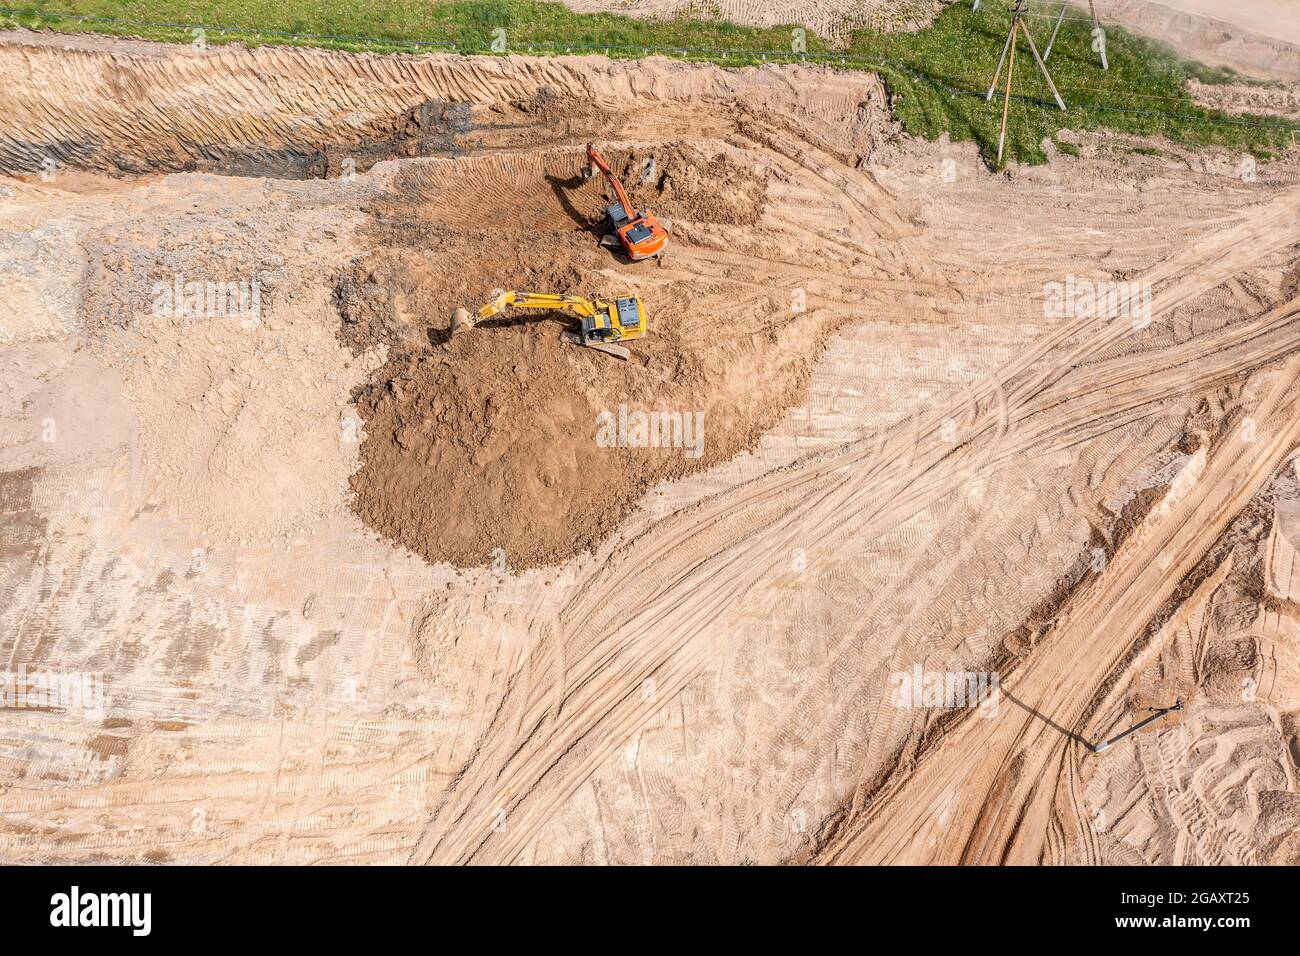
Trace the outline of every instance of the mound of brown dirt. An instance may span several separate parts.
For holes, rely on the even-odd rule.
[[[621,151],[606,157],[638,208],[650,207],[658,216],[731,225],[752,225],[757,223],[764,208],[768,176],[751,169],[744,169],[723,153],[704,158],[695,150],[675,144],[634,151]]]
[[[791,315],[786,289],[736,299],[733,283],[685,278],[647,263],[631,264],[598,244],[596,224],[604,203],[600,181],[581,179],[579,151],[491,156],[410,166],[371,209],[370,238],[379,245],[338,284],[342,339],[356,351],[383,343],[391,356],[356,401],[366,424],[361,467],[351,478],[357,512],[369,526],[430,560],[475,567],[501,557],[516,569],[558,562],[593,547],[613,530],[647,487],[729,459],[755,442],[803,392],[812,358],[828,330],[814,312]],[[634,357],[627,362],[561,343],[560,333],[573,322],[559,313],[511,313],[450,339],[447,327],[455,307],[476,308],[502,288],[611,297],[635,290],[650,312],[650,334],[630,344]],[[656,176],[636,183],[636,201],[702,222],[749,222],[761,216],[764,179],[686,146],[656,152]],[[620,152],[619,163],[634,166],[640,157]]]
[[[382,342],[391,349],[418,351],[446,340],[451,311],[459,306],[476,308],[491,299],[495,288],[543,291],[579,291],[584,277],[599,264],[600,255],[594,244],[575,235],[517,236],[514,245],[517,260],[503,254],[499,235],[476,235],[464,229],[429,229],[422,247],[387,247],[370,254],[336,285],[336,300],[342,315],[340,338],[357,353]]]
[[[369,525],[432,561],[444,559],[460,566],[485,564],[499,547],[512,568],[557,562],[592,547],[610,533],[640,495],[654,483],[724,461],[754,443],[804,387],[806,370],[794,326],[702,344],[697,321],[661,308],[652,336],[634,343],[634,360],[624,362],[559,342],[563,321],[557,317],[504,326],[485,325],[385,367],[386,381],[372,385],[357,403],[367,426],[360,470],[352,478],[358,512]],[[681,434],[680,447],[607,447],[621,437],[637,445],[638,413],[656,412],[664,444]]]

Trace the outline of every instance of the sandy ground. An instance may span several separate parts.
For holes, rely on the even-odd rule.
[[[1295,567],[1300,540],[1300,157],[1293,152],[1243,178],[1238,156],[1166,149],[1150,157],[1109,136],[1078,137],[1082,156],[993,177],[968,149],[898,137],[875,78],[794,66],[730,71],[652,60],[636,68],[595,58],[364,57],[296,50],[185,52],[140,44],[120,52],[0,42],[8,83],[0,112],[0,164],[30,171],[56,156],[54,176],[7,177],[0,203],[0,512],[0,650],[9,671],[99,678],[102,706],[10,706],[0,711],[0,855],[7,861],[692,863],[739,862],[1295,863],[1300,860],[1300,608]],[[637,288],[653,313],[628,367],[560,345],[553,320],[444,337],[447,305],[499,273],[525,279]],[[629,164],[662,160],[638,191],[673,215],[674,245],[662,266],[621,262],[589,232],[595,185],[558,188],[588,134]],[[595,455],[593,414],[627,390],[656,408],[655,375],[670,402],[706,410],[705,457]],[[1046,309],[1051,287],[1070,278],[1132,282],[1151,293],[1145,321]],[[195,317],[157,304],[173,277],[260,283],[260,311]],[[999,675],[992,709],[901,700],[892,689],[911,670]],[[419,524],[424,509],[468,522],[465,543],[552,537],[551,551],[511,563],[510,550],[401,547],[405,526],[440,548],[461,531]],[[374,463],[411,475],[412,524],[386,526],[366,504]],[[1185,707],[1101,754],[1091,746],[1179,698]],[[553,537],[587,515],[584,541]],[[152,171],[142,180],[105,177],[120,168]]]
[[[1216,20],[1237,28],[1241,31],[1281,40],[1300,46],[1300,4],[1295,0],[1236,0],[1230,3],[1219,0],[1170,0],[1162,5],[1179,12]]]
[[[1248,76],[1294,83],[1300,76],[1300,3],[1294,0],[1180,0],[1107,0],[1093,4],[1102,23],[1115,23],[1139,33],[1165,41],[1186,56],[1211,65],[1231,67]],[[1089,6],[1080,0],[1072,0],[1081,12]]]

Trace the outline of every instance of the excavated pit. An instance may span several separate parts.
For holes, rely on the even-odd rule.
[[[375,530],[432,561],[472,567],[500,557],[517,569],[555,563],[599,545],[651,485],[724,462],[752,445],[802,393],[819,344],[830,327],[818,319],[790,314],[787,294],[771,289],[728,303],[723,286],[674,273],[671,247],[664,264],[632,263],[600,243],[604,180],[583,178],[581,151],[567,149],[412,165],[399,171],[390,190],[369,208],[371,249],[337,285],[342,340],[357,353],[383,344],[390,357],[356,398],[366,433],[352,487],[357,513]],[[689,144],[611,150],[610,157],[638,205],[683,225],[676,242],[684,245],[691,230],[754,231],[763,216],[769,172]],[[476,310],[501,288],[608,298],[633,290],[642,295],[649,315],[649,335],[630,343],[632,358],[627,362],[561,343],[560,335],[573,321],[558,313],[513,312],[452,338],[449,318],[458,306]]]
[[[855,165],[875,141],[881,115],[864,105],[884,99],[878,80],[815,68],[723,70],[649,59],[633,65],[586,56],[549,59],[350,55],[289,48],[223,49],[193,55],[142,41],[131,46],[129,67],[90,39],[70,49],[51,36],[22,33],[0,47],[0,69],[32,76],[34,83],[11,91],[0,130],[0,170],[29,175],[53,163],[63,188],[107,194],[117,189],[103,175],[151,182],[165,195],[186,187],[157,174],[193,172],[261,178],[264,200],[228,222],[206,198],[152,239],[153,218],[129,214],[86,237],[77,323],[145,391],[167,387],[212,419],[191,438],[160,414],[154,426],[178,514],[198,511],[206,529],[241,539],[295,534],[304,526],[295,497],[322,513],[334,492],[289,493],[313,482],[314,470],[268,462],[275,436],[321,431],[305,404],[262,410],[278,387],[253,369],[284,358],[284,329],[311,322],[294,303],[331,297],[340,344],[360,361],[342,368],[321,395],[366,368],[368,379],[350,392],[365,426],[359,461],[349,481],[351,506],[368,526],[431,562],[480,567],[501,552],[515,569],[561,562],[606,540],[650,486],[724,462],[756,443],[805,392],[811,369],[830,333],[852,317],[844,310],[792,308],[791,287],[807,285],[826,255],[772,208],[769,185],[790,179],[786,130]],[[456,307],[475,309],[503,288],[607,298],[636,291],[646,303],[651,329],[626,363],[560,342],[571,320],[551,313],[507,316],[452,342],[448,322]],[[146,319],[160,280],[257,278],[270,319],[253,353],[230,364],[210,359],[228,328],[212,326],[200,355],[156,346],[193,333]],[[635,263],[599,244],[606,183],[581,176],[584,142],[598,141],[635,200],[674,224],[667,264]],[[305,273],[281,245],[306,248],[313,230],[292,210],[301,200],[332,224],[325,237],[340,250],[354,243],[348,262]],[[269,470],[285,497],[228,503],[250,474]],[[774,257],[799,275],[770,286],[762,280]],[[272,182],[293,179],[334,180],[318,190]],[[129,358],[146,347],[169,358],[142,365]],[[105,92],[93,102],[63,92],[89,85]],[[186,488],[212,488],[202,505],[190,505]],[[833,256],[861,263],[865,251],[843,247]],[[232,433],[221,417],[231,408],[244,423]],[[389,158],[412,162],[371,171]],[[310,362],[336,361],[317,350]]]
[[[573,88],[546,83],[517,87],[489,98],[427,74],[420,58],[322,57],[315,51],[268,48],[251,54],[236,47],[175,59],[175,52],[162,45],[140,42],[135,70],[120,70],[116,61],[90,52],[102,41],[88,37],[85,49],[61,49],[58,37],[19,30],[8,33],[0,47],[0,71],[20,72],[33,78],[32,87],[12,90],[6,100],[6,121],[0,125],[0,172],[23,174],[75,170],[126,178],[180,171],[278,179],[338,178],[362,172],[387,159],[460,156],[488,150],[528,148],[542,140],[575,139],[608,128],[613,121],[605,109]],[[86,85],[99,89],[93,110],[76,91]],[[320,70],[327,76],[320,84],[311,79]],[[375,76],[376,65],[390,76]]]

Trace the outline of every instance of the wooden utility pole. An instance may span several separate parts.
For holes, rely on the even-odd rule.
[[[1026,0],[1016,0],[1016,5],[1012,8],[1013,18],[994,76],[986,96],[986,100],[991,100],[999,80],[1004,62],[1007,63],[1007,75],[997,157],[998,163],[1002,160],[1009,109],[1016,45],[1017,32],[1023,33],[1034,59],[1048,86],[1058,107],[1063,111],[1067,109],[1048,71],[1043,58],[1039,54],[1028,27],[1023,20],[1026,7]]]
[[[1029,29],[1021,18],[1019,24],[1031,51],[1040,70],[1059,108],[1065,112],[1066,107],[1047,69],[1044,61],[1039,54]]]
[[[1010,57],[1008,62],[1007,77],[997,155],[998,164],[1002,162],[1010,99],[1016,48],[1013,40],[1010,49]],[[1014,22],[1011,36],[1014,37]]]
[[[1183,704],[1180,697],[1173,706],[1164,708],[1147,708],[1155,712],[1148,717],[1121,733],[1092,747],[1094,753],[1099,753],[1140,730],[1170,712],[1183,710]]]

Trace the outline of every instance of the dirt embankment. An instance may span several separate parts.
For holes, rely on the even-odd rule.
[[[514,568],[562,561],[601,542],[649,486],[722,462],[752,445],[800,395],[820,340],[790,308],[788,291],[757,291],[732,302],[709,280],[675,274],[673,248],[663,265],[630,262],[600,243],[603,181],[583,178],[581,151],[565,150],[527,156],[494,156],[408,167],[370,210],[373,248],[337,286],[342,339],[357,352],[383,343],[391,356],[357,398],[366,428],[361,467],[352,479],[356,510],[367,524],[429,560],[471,566],[503,559]],[[692,146],[675,144],[652,150],[610,149],[615,170],[625,172],[633,200],[688,228],[756,228],[764,209],[767,173]],[[560,333],[573,322],[561,313],[510,312],[453,339],[448,336],[449,314],[458,306],[476,309],[501,288],[608,298],[635,290],[649,312],[649,335],[632,343],[628,362],[561,343]]]
[[[680,125],[694,136],[709,125],[700,112],[722,104],[797,118],[836,141],[848,138],[860,150],[871,134],[854,119],[847,130],[840,114],[866,99],[882,96],[877,78],[867,75],[839,76],[827,68],[805,65],[728,70],[655,58],[616,62],[594,56],[557,57],[351,54],[303,48],[229,46],[198,53],[187,47],[139,41],[120,47],[102,37],[0,32],[0,75],[23,77],[27,82],[0,86],[0,172],[34,173],[50,167],[114,173],[191,170],[289,178],[331,177],[367,167],[386,157],[455,156],[500,149],[523,150],[595,137],[614,138],[646,109],[691,103],[693,114]]]
[[[134,41],[121,49],[101,37],[48,35],[19,30],[0,33],[0,73],[26,76],[31,82],[0,89],[0,172],[85,170],[121,176],[187,171],[286,179],[333,178],[364,171],[383,159],[425,156],[456,156],[479,150],[536,146],[540,127],[548,139],[608,129],[610,117],[565,70],[520,82],[506,73],[465,84],[464,74],[439,57],[343,55],[316,50],[271,47],[250,51],[234,46],[200,52],[179,46]]]

